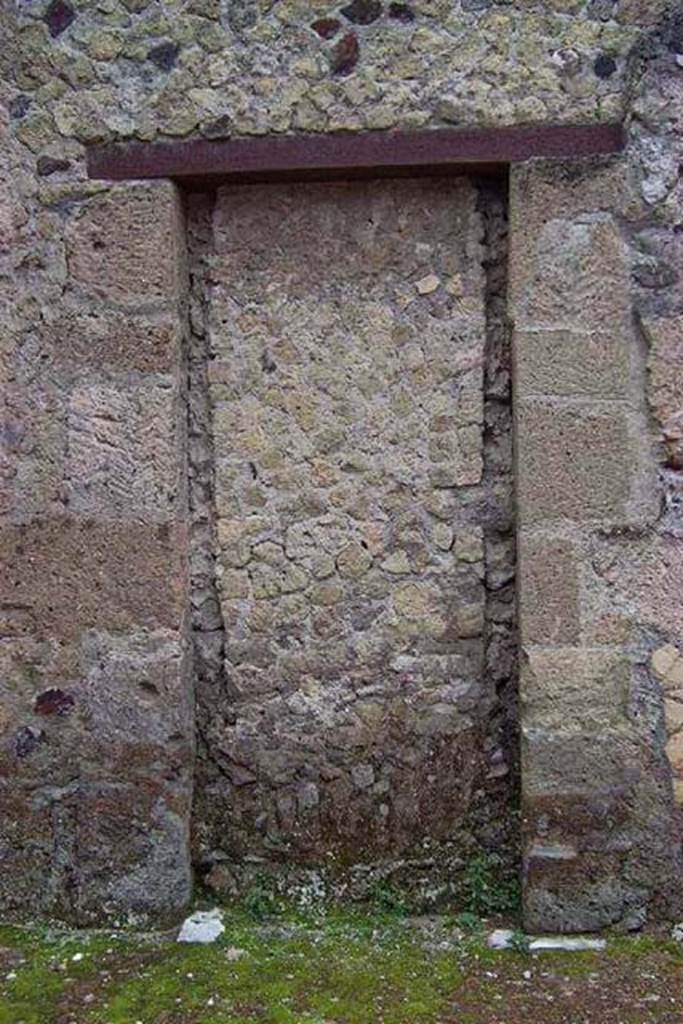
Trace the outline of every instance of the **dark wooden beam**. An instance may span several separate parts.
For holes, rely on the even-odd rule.
[[[90,178],[114,180],[169,178],[188,185],[211,185],[223,182],[269,181],[416,175],[440,176],[456,173],[502,174],[510,164],[535,157],[552,158],[577,158],[619,152],[624,148],[625,134],[621,124],[598,124],[581,126],[562,125],[468,129],[438,129],[413,132],[379,132],[273,136],[212,141],[201,139],[163,143],[126,143],[92,146],[88,151],[88,171]]]

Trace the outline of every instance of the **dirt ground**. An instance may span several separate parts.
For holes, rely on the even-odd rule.
[[[238,912],[225,912],[225,932],[212,946],[181,945],[168,936],[112,932],[83,933],[6,927],[0,929],[0,1024],[246,1024],[257,1020],[270,1024],[651,1024],[683,1024],[683,947],[662,937],[611,938],[604,953],[525,953],[522,939],[519,951],[492,951],[486,946],[487,921],[465,931],[449,918],[406,918],[389,914],[327,911],[258,921]]]
[[[562,955],[551,953],[532,956],[525,967],[518,959],[502,953],[497,962],[479,965],[467,972],[459,989],[454,993],[451,1014],[442,1019],[459,1024],[650,1024],[681,1024],[683,1020],[683,962],[660,949],[645,953],[629,952],[626,943],[617,950],[593,955],[578,954]]]

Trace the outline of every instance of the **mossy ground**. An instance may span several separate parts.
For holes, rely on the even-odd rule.
[[[413,920],[394,913],[333,911],[329,910],[256,921],[244,912],[228,911],[224,936],[213,946],[178,945],[166,938],[116,933],[72,933],[0,927],[0,1024],[246,1024],[257,1020],[270,1024],[523,1024],[637,1024],[683,1021],[683,948],[657,939],[612,940],[605,954],[532,954],[488,951],[480,934],[462,935],[452,919]]]

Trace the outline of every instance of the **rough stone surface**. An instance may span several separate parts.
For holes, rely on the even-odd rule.
[[[630,355],[627,332],[622,332],[617,328],[613,333],[606,331],[589,331],[581,333],[573,329],[526,331],[518,333],[516,359],[516,378],[518,391],[522,395],[538,394],[569,397],[573,396],[597,399],[626,398],[630,382]]]
[[[525,723],[531,733],[537,727],[567,731],[578,728],[588,733],[595,731],[599,732],[624,724],[631,683],[628,661],[621,652],[607,648],[603,650],[585,650],[573,647],[538,648],[530,646],[521,670],[520,695]]]
[[[485,372],[496,378],[503,412],[507,407],[505,348],[491,356],[487,329],[486,224],[485,200],[468,181],[254,187],[220,191],[213,217],[212,285],[206,298],[210,349],[208,384],[212,408],[218,597],[225,637],[223,714],[217,715],[215,686],[199,687],[205,748],[196,779],[195,826],[199,858],[276,857],[329,867],[407,854],[425,843],[463,845],[458,836],[478,814],[480,839],[505,834],[493,822],[493,808],[506,799],[513,773],[499,747],[505,714],[486,657],[504,657],[498,670],[501,686],[511,673],[513,549],[510,540],[509,408],[507,425],[487,402]],[[486,419],[502,448],[487,457],[483,440]],[[311,231],[320,244],[310,249]]]
[[[548,329],[571,326],[574,330],[591,331],[598,324],[609,326],[611,330],[626,333],[630,323],[629,310],[629,271],[627,250],[614,217],[607,213],[597,212],[585,218],[577,217],[570,219],[558,216],[558,211],[553,210],[553,217],[543,216],[538,224],[527,220],[524,233],[520,232],[519,243],[529,240],[528,248],[520,244],[519,257],[514,261],[511,279],[511,295],[517,325]]]
[[[2,667],[0,750],[0,806],[1,912],[8,916],[57,915],[79,923],[170,918],[185,906],[190,897],[189,812],[194,743],[187,636],[187,561],[185,427],[179,198],[170,184],[118,186],[103,195],[81,197],[44,218],[37,237],[16,217],[3,238],[3,289],[11,282],[7,264],[35,254],[34,270],[5,292],[2,368],[7,386],[1,515],[0,660]],[[105,255],[98,258],[98,237],[105,237]],[[118,307],[135,305],[139,311],[122,313]],[[46,251],[35,247],[41,231]]]
[[[634,464],[634,452],[629,437],[627,420],[623,408],[586,410],[556,405],[546,399],[533,402],[520,400],[517,407],[518,465],[518,489],[520,505],[520,519],[523,524],[562,520],[619,522],[625,520]]]
[[[22,3],[11,15],[5,61],[17,90],[38,100],[20,132],[35,145],[61,138],[65,143],[153,135],[186,136],[227,111],[237,134],[305,130],[323,131],[411,126],[443,122],[499,124],[553,121],[580,122],[620,118],[626,106],[630,51],[653,22],[654,3],[631,10],[622,1],[608,17],[586,16],[584,2],[548,7],[520,0],[502,5],[485,2],[439,3],[426,6],[359,0],[349,3],[295,0],[246,4],[178,2],[170,7],[159,0],[115,0],[104,9],[57,0],[48,6]],[[335,19],[351,24],[357,36],[358,58],[353,77],[331,75],[329,51],[338,41],[310,30],[310,22]],[[577,55],[569,63],[561,57],[569,52]]]
[[[679,374],[671,371],[676,367],[683,365],[683,316],[671,318],[643,318],[642,323],[643,331],[649,345],[648,368],[648,396],[650,407],[660,427],[660,436],[664,443],[669,466],[677,471],[683,469],[683,386]]]
[[[180,258],[182,234],[178,200],[175,192],[169,184],[157,183],[128,190],[122,187],[95,198],[69,222],[66,232],[66,251],[69,280],[71,288],[92,298],[111,302],[120,307],[153,309],[155,305],[172,300],[178,293],[184,269]],[[167,193],[168,201],[164,202],[160,193]]]
[[[261,478],[235,477],[214,465],[213,437],[252,436],[254,466],[277,477],[259,434],[218,407],[239,402],[238,386],[209,352],[208,293],[215,287],[209,215],[195,203],[190,397],[186,392],[181,204],[168,184],[111,186],[86,180],[85,145],[104,141],[519,124],[625,122],[629,144],[624,158],[518,166],[512,175],[510,307],[516,333],[521,538],[520,624],[536,692],[533,714],[554,720],[524,733],[527,915],[540,928],[634,927],[662,915],[680,915],[680,817],[672,802],[683,798],[677,658],[683,646],[683,415],[680,380],[683,250],[681,20],[678,0],[460,0],[419,4],[296,0],[220,3],[209,0],[54,1],[5,5],[0,73],[0,361],[4,402],[0,513],[10,564],[2,579],[2,903],[3,912],[56,913],[83,920],[131,911],[176,912],[188,895],[189,766],[193,758],[188,679],[197,679],[200,768],[212,785],[239,790],[237,839],[264,849],[274,813],[249,803],[251,747],[227,781],[215,737],[240,727],[236,707],[257,706],[229,688],[228,661],[246,644],[254,677],[269,690],[267,636],[282,648],[302,622],[318,640],[340,610],[342,626],[374,637],[379,629],[348,601],[380,575],[407,640],[437,645],[442,608],[415,557],[421,545],[435,564],[453,559],[461,576],[485,571],[484,624],[479,598],[459,604],[458,643],[474,649],[486,636],[487,686],[497,692],[486,737],[503,736],[499,749],[477,747],[475,759],[490,759],[485,806],[510,830],[509,804],[496,803],[515,748],[510,681],[514,674],[508,377],[500,260],[488,267],[486,385],[483,418],[457,430],[458,449],[472,454],[453,470],[452,431],[435,432],[429,463],[453,473],[432,479],[431,532],[371,563],[355,532],[340,551],[321,550],[308,576],[282,572],[276,537],[239,536],[230,502],[237,486],[252,519],[270,513]],[[342,746],[340,797],[379,828],[383,769],[362,747],[356,759]],[[297,821],[320,822],[336,776],[309,779],[302,769],[277,813],[305,846]],[[410,302],[428,305],[431,338],[448,303],[482,297],[427,265],[411,278]],[[350,517],[359,533],[374,486],[358,493],[355,519],[342,486],[327,477],[335,436],[328,451],[311,457],[307,484],[287,500],[339,492],[333,515]],[[316,362],[273,415],[297,425],[285,436],[309,444],[319,415]],[[196,859],[227,891],[240,892],[228,840],[196,829]],[[323,705],[292,645],[285,654],[296,667],[280,713],[287,726]],[[627,681],[625,721],[597,736],[583,709]],[[283,365],[266,345],[240,371],[275,394]],[[553,691],[564,672],[575,730],[557,728]],[[377,700],[369,693],[360,732],[377,734]],[[474,497],[491,489],[500,508],[493,525]],[[409,379],[440,372],[438,365],[420,369],[407,342]],[[388,357],[367,388],[391,367],[380,321],[375,352]],[[189,404],[191,459],[186,473],[182,424]],[[558,568],[556,587],[541,563],[543,544]],[[235,611],[245,636],[234,635],[220,608]],[[235,339],[259,338],[246,313]],[[472,522],[451,522],[469,493]],[[387,419],[399,433],[412,422],[392,409]],[[187,661],[189,613],[195,641],[192,673]],[[275,635],[269,615],[284,608],[288,617]],[[190,540],[193,551],[191,596],[184,558]],[[367,322],[351,306],[343,312],[351,325]],[[330,635],[330,675],[341,671]],[[184,511],[186,475],[192,491],[191,516]],[[250,601],[260,610],[254,619],[238,618]],[[351,462],[342,480],[369,472]],[[434,788],[443,795],[451,762]],[[360,646],[357,665],[376,655]],[[342,711],[329,704],[335,732]]]
[[[519,547],[519,582],[525,597],[520,616],[520,627],[523,643],[549,644],[554,643],[566,644],[576,642],[580,634],[579,594],[580,578],[580,565],[575,545],[571,541],[561,538],[521,533]]]
[[[626,157],[577,165],[537,161],[513,173],[511,204],[511,313],[515,322],[514,357],[520,396],[516,405],[518,514],[522,528],[520,554],[521,693],[525,903],[526,927],[578,931],[615,925],[626,931],[660,915],[676,915],[681,904],[680,821],[673,804],[683,798],[683,711],[676,685],[681,632],[680,483],[678,469],[680,391],[672,367],[680,361],[676,316],[680,316],[675,249],[663,226],[679,216],[669,172],[671,147],[680,154],[677,122],[662,112],[662,93],[672,89],[663,59],[651,98],[640,78],[633,140]],[[648,160],[650,170],[638,192],[637,163]],[[656,65],[637,69],[647,77]]]

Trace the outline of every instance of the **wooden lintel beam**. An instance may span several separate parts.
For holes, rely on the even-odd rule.
[[[370,132],[317,135],[288,135],[219,140],[192,139],[187,141],[146,143],[136,142],[91,146],[88,151],[88,171],[90,178],[116,180],[169,178],[192,185],[235,182],[418,175],[436,176],[457,173],[504,173],[510,164],[534,158],[579,158],[619,152],[625,147],[625,133],[622,124],[599,124],[591,125],[547,125],[470,129],[439,129],[410,132]]]

